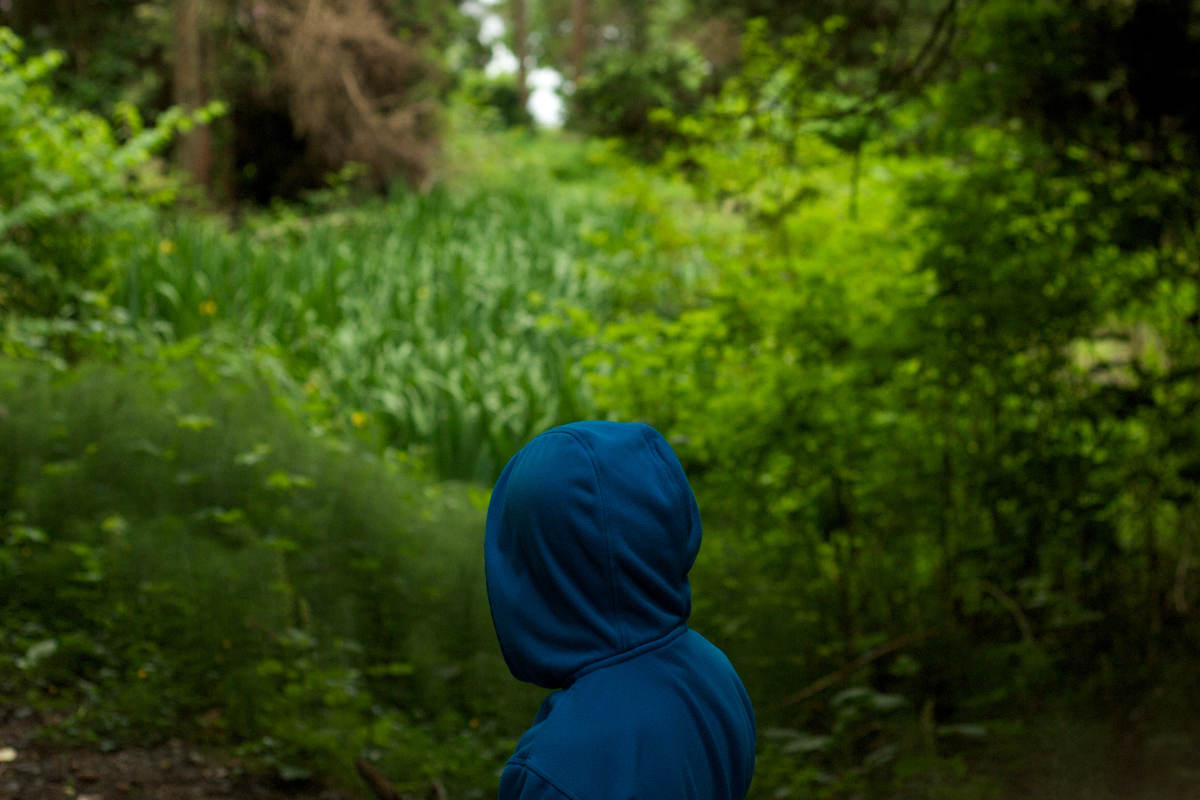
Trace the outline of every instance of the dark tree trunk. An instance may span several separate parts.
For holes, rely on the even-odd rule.
[[[519,101],[521,108],[525,109],[528,99],[527,79],[528,37],[526,9],[526,0],[512,0],[512,10],[514,26],[514,51],[518,62],[517,77],[517,88]]]
[[[577,85],[582,72],[587,43],[585,36],[585,27],[587,23],[589,0],[572,0],[571,15],[572,28],[571,55],[572,79]]]
[[[175,15],[175,60],[173,80],[173,102],[188,113],[207,104],[208,94],[204,84],[205,64],[205,0],[176,0]],[[180,135],[177,145],[177,158],[180,167],[192,175],[198,185],[207,188],[211,176],[213,155],[211,128],[205,124]]]

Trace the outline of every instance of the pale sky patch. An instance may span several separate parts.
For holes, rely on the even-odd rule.
[[[492,9],[500,0],[469,0],[460,6],[463,12],[480,21],[480,42],[491,49],[491,58],[485,69],[485,74],[491,78],[517,72],[518,60],[509,47],[501,40],[507,30],[504,19]],[[529,96],[527,109],[537,124],[544,127],[561,127],[565,115],[565,105],[559,92],[563,82],[562,75],[552,68],[531,66],[527,81]]]

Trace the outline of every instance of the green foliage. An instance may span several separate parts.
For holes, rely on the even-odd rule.
[[[594,136],[617,138],[643,159],[657,159],[671,138],[669,130],[653,124],[654,113],[687,114],[695,110],[712,87],[708,78],[711,70],[695,47],[686,43],[672,43],[643,52],[618,50],[599,54],[592,68],[583,76],[570,99],[569,127]]]
[[[0,132],[19,146],[0,154],[6,309],[44,316],[5,319],[0,372],[0,677],[4,691],[72,711],[56,732],[107,744],[183,731],[272,765],[282,777],[331,776],[349,783],[351,758],[363,753],[414,793],[439,776],[457,793],[494,790],[495,774],[538,697],[512,686],[492,640],[478,561],[483,491],[422,481],[422,472],[485,481],[538,430],[585,415],[649,421],[669,437],[689,473],[705,519],[706,541],[694,570],[695,626],[729,653],[753,697],[762,733],[754,797],[994,797],[1043,773],[1068,776],[1061,792],[1135,796],[1099,773],[1148,753],[1144,797],[1184,796],[1195,734],[1200,468],[1200,313],[1194,10],[1185,3],[987,3],[806,7],[759,1],[694,8],[747,22],[740,61],[719,92],[700,44],[683,43],[686,9],[621,3],[597,5],[595,18],[620,22],[612,47],[596,53],[575,94],[575,125],[622,141],[588,142],[501,128],[505,87],[463,81],[443,174],[447,185],[366,204],[349,192],[352,169],[301,207],[225,221],[150,214],[172,188],[150,167],[176,116],[145,132],[59,109],[44,87],[56,55],[23,61],[4,38]],[[665,155],[657,172],[618,157],[626,144],[643,157]],[[447,10],[435,2],[414,10],[414,30]],[[1154,724],[1172,732],[1148,748],[1135,744]]]
[[[890,498],[871,499],[850,518],[846,507],[875,487],[888,490],[891,476],[912,470],[905,456],[923,457],[908,444],[923,431],[921,413],[899,406],[888,376],[911,370],[912,313],[924,304],[932,287],[929,274],[918,268],[912,229],[894,225],[888,210],[895,201],[895,178],[882,170],[865,187],[863,222],[847,222],[838,202],[823,202],[791,220],[786,233],[792,254],[776,251],[776,239],[737,238],[735,253],[718,262],[719,276],[696,304],[672,319],[646,313],[607,327],[613,350],[595,356],[597,402],[621,418],[649,420],[672,441],[698,494],[710,539],[697,565],[697,624],[737,652],[742,645],[751,649],[739,664],[754,687],[793,687],[796,668],[814,670],[821,642],[829,657],[857,650],[875,631],[862,630],[851,592],[877,592],[890,598],[894,626],[926,624],[909,601],[932,576],[924,566],[914,574],[898,567],[895,559],[922,559],[918,541],[897,539],[892,530],[909,524]],[[815,646],[782,653],[770,643],[796,637]],[[842,582],[852,562],[865,570],[852,588]],[[773,690],[755,702],[779,698]],[[841,611],[817,615],[816,607]]]
[[[174,195],[173,185],[163,177],[151,157],[169,142],[174,132],[194,123],[178,111],[167,112],[153,127],[146,128],[136,110],[128,104],[118,106],[117,127],[90,113],[70,110],[55,103],[46,81],[61,63],[62,55],[55,51],[23,60],[21,56],[22,43],[8,28],[0,28],[0,140],[6,144],[0,157],[0,295],[0,309],[41,316],[73,316],[85,292],[111,290],[120,262],[130,253],[153,205],[167,203]],[[221,108],[214,106],[195,115],[202,124]]]
[[[530,715],[537,696],[513,686],[494,641],[482,586],[482,499],[463,487],[421,484],[407,476],[393,457],[379,459],[330,437],[313,435],[280,409],[261,383],[265,356],[239,360],[229,351],[214,361],[194,342],[162,352],[160,363],[124,368],[93,365],[62,373],[28,362],[0,361],[0,514],[4,520],[0,554],[0,681],[38,703],[64,702],[70,714],[58,729],[61,735],[112,744],[188,734],[219,743],[243,743],[245,752],[277,767],[284,778],[303,777],[306,770],[349,781],[352,760],[366,748],[383,761],[426,762],[413,781],[432,772],[493,791],[501,741]]]
[[[892,796],[932,798],[994,798],[1003,796],[998,782],[986,776],[969,775],[965,760],[959,755],[939,755],[939,742],[942,748],[956,740],[981,740],[995,734],[993,730],[979,725],[937,725],[932,717],[933,705],[928,703],[919,716],[912,714],[906,698],[859,686],[840,691],[830,699],[832,719],[828,735],[814,735],[797,729],[774,727],[759,731],[761,745],[752,797],[836,798],[857,796]]]
[[[667,107],[655,109],[649,117],[659,130],[670,133],[672,145],[665,154],[664,166],[684,172],[703,197],[735,205],[753,221],[771,227],[820,192],[812,180],[815,171],[838,162],[837,146],[859,153],[869,133],[857,108],[860,99],[832,88],[820,91],[820,77],[830,71],[827,33],[814,26],[777,44],[770,39],[764,20],[754,20],[742,40],[743,62],[741,71],[724,82],[720,92],[692,112],[682,116]],[[857,192],[857,161],[851,178],[853,192]],[[826,28],[835,30],[839,22],[836,18]]]
[[[586,351],[593,318],[605,319],[616,279],[661,265],[663,247],[641,252],[608,247],[609,239],[637,233],[642,211],[605,201],[593,191],[548,193],[521,176],[493,188],[463,192],[435,189],[424,195],[402,194],[383,204],[311,217],[283,216],[268,223],[231,232],[214,221],[181,219],[164,229],[161,240],[144,242],[127,264],[119,296],[134,317],[165,321],[181,337],[224,323],[246,338],[280,348],[288,367],[318,397],[334,398],[340,413],[380,444],[421,449],[439,476],[489,480],[512,454],[540,430],[588,414],[578,361]]]
[[[521,106],[516,77],[511,74],[504,74],[491,78],[481,71],[465,73],[460,80],[457,100],[479,109],[495,129],[507,129],[520,126],[533,128],[533,118],[529,111]]]
[[[678,125],[692,138],[666,162],[692,168],[696,186],[750,223],[708,243],[716,274],[681,311],[628,311],[605,329],[606,347],[591,358],[596,398],[609,417],[649,421],[671,439],[694,485],[706,522],[707,542],[694,571],[697,627],[728,651],[748,685],[762,721],[838,738],[842,712],[822,694],[842,681],[905,698],[910,710],[896,725],[869,728],[839,753],[805,745],[799,732],[764,750],[764,794],[777,788],[813,797],[874,796],[901,785],[915,796],[937,796],[936,786],[959,785],[957,797],[991,790],[967,777],[953,749],[944,759],[912,738],[915,708],[938,709],[933,731],[995,717],[1032,715],[1051,696],[1112,715],[1195,655],[1190,569],[1195,508],[1194,404],[1185,404],[1195,367],[1195,234],[1180,222],[1190,173],[1141,168],[1078,146],[1065,157],[1015,127],[966,127],[948,138],[954,158],[888,156],[882,146],[866,148],[857,189],[842,182],[860,167],[821,126],[787,125],[825,112],[774,45],[707,111]],[[947,95],[934,94],[925,113],[943,114]]]
[[[954,46],[962,37],[964,12],[958,2],[920,2],[893,6],[869,2],[813,3],[744,2],[644,3],[613,20],[614,44],[595,49],[578,83],[585,89],[573,98],[572,117],[581,129],[607,136],[616,135],[654,158],[681,139],[713,141],[687,126],[672,125],[680,116],[695,117],[704,125],[718,124],[738,128],[740,138],[768,139],[787,149],[797,136],[814,130],[844,152],[858,153],[865,144],[888,132],[892,109],[920,99],[937,78],[956,67]]]
[[[145,115],[165,109],[170,78],[165,57],[172,35],[172,14],[170,0],[66,0],[55,6],[40,4],[15,4],[5,15],[5,22],[37,52],[56,50],[66,58],[67,68],[55,72],[50,79],[57,95],[69,106],[108,115],[121,103],[131,104]]]

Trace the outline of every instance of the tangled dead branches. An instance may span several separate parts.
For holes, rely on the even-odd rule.
[[[286,93],[291,120],[296,132],[307,140],[312,156],[332,170],[353,161],[364,165],[375,188],[384,188],[391,179],[401,175],[413,186],[423,181],[437,148],[436,67],[421,53],[419,44],[397,38],[388,17],[368,0],[276,0],[269,4],[258,3],[254,14],[260,37],[272,55],[276,80]]]

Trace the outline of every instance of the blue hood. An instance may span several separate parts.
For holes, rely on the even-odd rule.
[[[486,521],[485,554],[487,589],[493,620],[505,659],[514,677],[547,688],[563,688],[598,667],[624,660],[683,633],[692,607],[687,576],[702,542],[699,510],[680,463],[664,438],[652,428],[641,423],[581,422],[550,429],[537,437],[510,460],[493,490]]]

